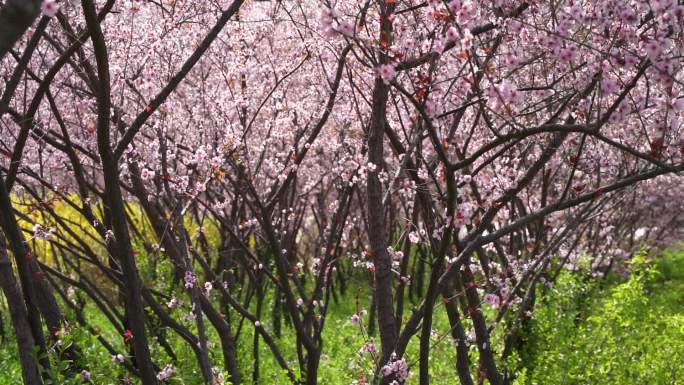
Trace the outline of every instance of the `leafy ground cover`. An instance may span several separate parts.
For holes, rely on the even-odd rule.
[[[558,284],[548,291],[543,304],[534,315],[530,333],[530,342],[522,358],[525,367],[519,380],[521,384],[567,385],[578,384],[684,384],[684,253],[666,252],[660,259],[648,262],[643,258],[636,258],[632,263],[633,274],[625,281],[586,282],[570,274],[564,274]]]
[[[684,376],[684,252],[667,252],[655,260],[638,257],[631,263],[632,275],[627,279],[611,276],[601,280],[587,279],[582,275],[569,272],[562,273],[554,286],[540,288],[541,297],[526,330],[524,348],[507,363],[510,369],[518,371],[514,384],[544,385],[563,384],[682,384]],[[320,366],[320,383],[333,385],[362,384],[371,377],[375,355],[372,346],[378,340],[368,328],[368,316],[364,309],[370,309],[370,292],[358,289],[330,305],[325,338],[326,343]],[[259,370],[262,384],[286,383],[287,379],[262,341],[256,353],[253,348],[253,329],[235,319],[234,326],[239,332],[238,346],[243,380],[250,384],[255,354],[260,356]],[[84,350],[87,362],[92,363],[93,382],[99,384],[116,383],[123,371],[88,331],[75,327],[62,336],[62,348],[75,339]],[[448,336],[448,322],[441,308],[436,312],[431,359],[431,371],[434,381],[441,379],[456,379],[454,349]],[[5,339],[0,348],[0,384],[18,383],[20,369],[9,325],[5,321]],[[178,357],[176,364],[178,374],[170,382],[177,384],[201,384],[201,378],[192,360],[184,360],[183,356],[192,357],[192,352],[182,341],[169,338]],[[286,358],[295,364],[297,354],[294,343],[294,331],[284,324],[277,344],[284,347]],[[109,325],[102,314],[94,308],[85,312],[92,325]],[[172,361],[157,344],[154,354],[159,362]],[[407,357],[417,357],[418,344],[416,340],[409,347]],[[116,331],[103,328],[100,332],[111,340],[117,340]],[[349,315],[358,312],[363,316],[361,324],[354,324]],[[64,384],[83,383],[81,379],[61,378]],[[218,347],[211,350],[215,360],[221,360]],[[265,298],[263,308],[269,309],[273,299]],[[409,378],[409,384],[418,383],[415,372]],[[417,369],[417,362],[409,360],[409,365]],[[472,349],[472,359],[476,359],[476,350]],[[53,370],[60,370],[57,362]]]

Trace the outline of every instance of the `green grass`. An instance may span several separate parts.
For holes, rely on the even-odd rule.
[[[359,349],[372,338],[379,345],[379,336],[368,336],[366,329],[352,323],[350,317],[356,310],[356,293],[348,293],[347,300],[330,304],[323,337],[325,345],[319,368],[319,384],[347,385],[364,377],[369,380],[373,371],[375,356],[368,353],[360,354]],[[116,382],[118,375],[125,375],[125,370],[113,362],[109,354],[92,335],[83,328],[74,325],[62,343],[67,344],[73,338],[82,349],[96,384],[105,384]],[[455,374],[455,352],[448,338],[442,338],[449,331],[448,320],[440,305],[436,310],[434,328],[437,332],[432,341],[434,345],[431,356],[431,373],[434,378],[452,378]],[[169,340],[180,360],[173,363],[178,373],[169,383],[176,384],[201,384],[201,375],[197,367],[194,354],[186,343],[168,331]],[[246,320],[237,342],[238,358],[243,383],[251,384],[253,365],[253,326]],[[16,346],[10,333],[7,342],[0,347],[0,384],[14,384],[20,377],[20,369],[16,353]],[[290,382],[277,363],[267,345],[262,340],[259,345],[260,367],[261,384],[286,384]],[[121,338],[108,321],[93,305],[88,305],[84,312],[90,324],[97,327],[100,333],[120,351],[125,354],[125,346]],[[292,369],[298,373],[295,333],[283,319],[282,336],[276,339],[277,344]],[[211,359],[217,367],[222,365],[221,350],[214,330],[209,326],[208,339],[216,343],[211,350]],[[172,360],[158,344],[152,341],[151,348],[156,363],[162,367]],[[268,330],[272,330],[270,311],[272,307],[272,296],[267,296],[264,301],[263,322]],[[418,343],[416,338],[408,346],[408,362],[417,370]],[[369,309],[371,301],[369,290],[359,290],[359,309]],[[237,330],[239,320],[236,313],[232,313],[233,330]],[[175,309],[173,315],[178,319],[182,318],[183,310]],[[194,332],[194,322],[181,322]],[[411,377],[409,383],[417,383],[417,374]],[[60,378],[61,383],[67,384],[67,379]],[[71,319],[72,314],[67,311],[67,317]],[[369,321],[367,315],[362,323]],[[364,283],[363,287],[368,287],[370,283]]]
[[[605,281],[587,280],[576,274],[563,273],[555,286],[547,290],[539,300],[528,331],[525,348],[507,362],[508,368],[519,368],[515,382],[519,385],[648,384],[684,384],[684,253],[669,252],[651,263],[637,257],[632,266],[634,274],[627,280],[612,277]],[[354,278],[346,295],[339,303],[330,303],[324,334],[324,350],[319,369],[319,383],[325,385],[347,385],[371,376],[374,363],[374,355],[358,351],[370,337],[379,344],[378,336],[369,337],[365,330],[351,322],[350,317],[358,308],[368,310],[370,306],[369,277],[361,275]],[[433,345],[430,357],[431,376],[435,384],[456,383],[455,350],[448,335],[449,326],[443,307],[439,303],[435,310]],[[95,337],[76,325],[63,338],[62,345],[75,340],[82,349],[96,384],[118,383],[118,376],[126,375],[120,365],[114,363]],[[180,359],[174,363],[178,372],[169,383],[190,385],[201,383],[194,355],[187,344],[168,331],[168,339]],[[8,317],[4,310],[7,340],[0,348],[0,384],[19,384],[20,370]],[[251,384],[253,364],[253,328],[246,320],[237,342],[238,356],[243,383]],[[259,346],[261,384],[286,384],[290,382],[274,359],[269,349],[262,341]],[[126,347],[121,337],[93,305],[88,305],[85,312],[89,322],[124,354]],[[283,319],[282,335],[276,342],[293,370],[298,373],[294,332]],[[418,341],[415,337],[409,345],[406,356],[412,371],[408,384],[418,384]],[[162,367],[172,361],[159,345],[150,338],[155,362]],[[262,323],[271,331],[272,294],[264,299]],[[497,327],[491,339],[496,352],[502,349],[502,327]],[[222,366],[221,347],[216,343],[211,349],[211,358],[216,366]],[[158,277],[170,276],[170,267],[161,262],[158,268]],[[169,291],[169,283],[161,279],[154,284],[163,291]],[[80,380],[59,379],[59,384],[79,384]],[[174,309],[174,317],[179,320],[187,309]],[[237,330],[239,318],[232,312],[233,331]],[[213,329],[209,328],[209,341],[219,341]],[[476,348],[471,347],[471,362],[477,362]],[[194,331],[194,323],[183,320],[185,326]],[[487,319],[492,320],[491,309],[484,308]],[[67,313],[67,317],[73,320],[73,314]],[[466,331],[471,326],[466,320]],[[410,305],[405,312],[410,315]]]
[[[544,303],[534,315],[530,343],[523,356],[525,371],[518,384],[561,385],[603,384],[627,385],[647,384],[651,385],[684,384],[684,253],[668,252],[655,262],[646,262],[644,258],[636,258],[632,265],[633,273],[626,282],[612,282],[602,289],[596,286],[596,282],[584,282],[569,274],[564,274],[557,286],[550,290]]]

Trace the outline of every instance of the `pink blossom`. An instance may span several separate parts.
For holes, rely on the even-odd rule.
[[[184,285],[186,289],[190,289],[194,287],[197,282],[197,279],[194,273],[190,271],[186,271],[184,278]]]
[[[438,54],[442,54],[444,52],[445,48],[445,44],[443,40],[439,39],[435,41],[432,48],[432,51]]]
[[[50,17],[54,17],[57,13],[59,10],[59,6],[56,1],[57,0],[44,0],[41,6],[41,11],[45,16]]]
[[[483,300],[494,308],[498,308],[500,304],[500,299],[497,295],[489,293],[484,296]]]
[[[501,297],[502,297],[505,299],[507,299],[510,293],[510,288],[509,290],[508,286],[503,286],[500,290]]]
[[[398,358],[394,352],[391,357],[389,362],[381,368],[381,372],[385,377],[387,376],[394,375],[400,383],[404,381],[408,376],[408,366],[404,358]]]
[[[83,379],[87,380],[91,380],[92,376],[90,372],[89,371],[84,369],[85,370],[82,370],[80,374]]]
[[[408,234],[409,240],[411,243],[415,244],[420,243],[420,238],[419,234],[415,231],[413,231]]]
[[[460,36],[456,28],[454,27],[449,27],[446,33],[446,39],[449,41],[456,41],[458,40]]]
[[[161,381],[167,380],[169,378],[175,373],[175,368],[172,364],[167,364],[157,375],[157,379]]]
[[[437,98],[429,98],[425,103],[425,111],[429,117],[434,118],[439,113],[440,109],[440,105]]]
[[[182,304],[182,301],[174,297],[167,303],[167,307],[170,309],[172,309],[176,308]]]
[[[613,93],[618,91],[619,90],[619,86],[617,81],[613,78],[604,78],[601,82],[601,91],[605,94]]]
[[[112,355],[112,361],[122,363],[125,361],[125,357],[121,354],[115,354],[117,355]]]
[[[462,4],[462,0],[451,0],[448,4],[450,10],[455,13],[456,12],[458,12],[461,8]]]
[[[472,48],[473,44],[473,40],[474,38],[469,29],[465,29],[462,37],[460,41],[462,51],[463,50],[468,50]]]
[[[388,84],[395,78],[396,74],[395,67],[391,64],[383,64],[377,67],[376,68],[376,74],[382,79],[385,84]]]
[[[54,228],[47,228],[43,226],[40,224],[35,224],[33,227],[33,234],[34,238],[42,240],[50,240],[53,236]]]
[[[367,341],[360,350],[361,353],[377,353],[378,349],[374,341],[375,340],[370,339],[372,340]]]
[[[646,54],[651,61],[656,61],[660,55],[663,49],[663,43],[657,40],[653,39],[654,40],[650,40],[643,44],[643,48]]]
[[[319,18],[320,25],[320,29],[324,36],[329,37],[334,37],[338,33],[334,27],[334,23],[337,17],[337,13],[332,9],[326,8],[321,11]]]
[[[354,26],[350,23],[345,21],[339,23],[339,28],[338,26],[337,31],[341,34],[348,37],[352,37],[354,34]],[[309,144],[307,143],[307,145],[311,145]]]
[[[155,172],[154,171],[147,168],[143,168],[140,175],[142,180],[144,181],[148,181],[154,178],[155,174]]]
[[[558,59],[563,63],[568,64],[576,58],[578,50],[576,46],[570,46],[561,50],[558,56]]]

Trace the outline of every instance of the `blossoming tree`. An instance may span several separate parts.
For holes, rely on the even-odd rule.
[[[453,0],[303,1],[58,1],[7,1],[0,9],[0,27],[0,177],[0,282],[12,315],[26,385],[51,382],[50,355],[71,361],[66,375],[92,376],[78,344],[55,351],[55,339],[72,323],[90,331],[126,372],[146,385],[168,381],[177,369],[149,353],[160,350],[176,358],[164,329],[187,344],[205,383],[226,381],[259,383],[259,346],[263,343],[292,383],[317,384],[329,303],[345,295],[350,277],[363,277],[374,295],[367,319],[361,312],[347,315],[361,328],[378,328],[380,347],[369,341],[360,349],[373,353],[373,382],[403,385],[411,375],[422,385],[429,383],[434,314],[444,310],[451,325],[445,336],[455,342],[454,382],[509,384],[516,371],[505,361],[520,345],[520,333],[534,308],[539,282],[551,283],[562,269],[580,269],[582,256],[590,255],[589,275],[625,272],[624,262],[645,242],[665,244],[681,238],[684,196],[683,79],[684,6],[675,0],[583,1]],[[97,310],[123,338],[127,352],[99,333],[83,312]],[[253,328],[253,362],[240,362],[235,341],[243,327]],[[296,360],[287,359],[280,337],[284,319],[296,336]],[[418,357],[407,357],[407,345],[415,339],[419,346]],[[21,24],[14,8],[29,9]],[[495,330],[503,330],[502,342],[491,341]],[[154,273],[170,265],[169,277]]]

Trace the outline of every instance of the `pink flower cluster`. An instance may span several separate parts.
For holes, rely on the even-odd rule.
[[[191,289],[196,286],[197,280],[196,276],[193,272],[189,271],[186,271],[184,278],[184,285],[186,289]]]
[[[59,6],[56,1],[57,0],[44,0],[41,6],[41,11],[45,16],[49,17],[53,17],[57,14],[59,10]]]
[[[174,374],[176,370],[174,366],[170,364],[167,364],[157,375],[157,379],[160,381],[164,381],[168,379]]]
[[[483,299],[485,303],[489,304],[492,308],[497,309],[499,308],[500,304],[500,300],[499,296],[496,295],[491,293],[486,293]]]
[[[404,382],[404,380],[408,378],[408,366],[404,358],[397,358],[396,354],[392,353],[389,362],[381,368],[382,375],[386,377],[390,376],[394,376],[395,380],[391,384],[400,384]]]
[[[394,79],[396,75],[396,71],[394,65],[387,63],[389,64],[383,64],[376,67],[376,72],[377,76],[381,78],[385,84],[389,84]]]
[[[489,96],[493,101],[492,107],[495,112],[506,115],[510,115],[516,112],[519,105],[521,105],[523,101],[523,95],[511,81],[503,80],[498,84],[488,89]]]
[[[326,8],[321,11],[321,13],[319,17],[320,29],[325,37],[334,37],[340,35],[351,37],[354,33],[354,26],[348,22],[340,20],[338,13],[334,9]]]

